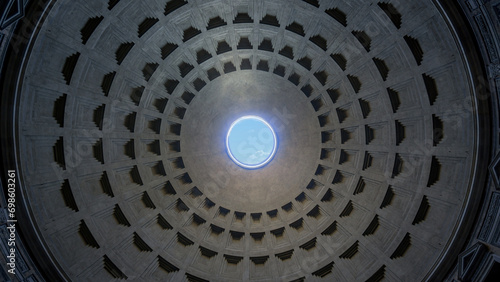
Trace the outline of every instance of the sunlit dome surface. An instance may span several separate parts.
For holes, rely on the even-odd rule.
[[[235,163],[245,168],[253,169],[262,167],[271,161],[276,151],[277,143],[276,135],[270,125],[262,118],[255,116],[244,116],[233,122],[228,132],[226,140],[226,146],[230,157]]]

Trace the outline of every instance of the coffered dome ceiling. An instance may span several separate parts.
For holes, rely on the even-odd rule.
[[[148,1],[79,1],[59,0],[50,7],[26,61],[19,93],[17,123],[18,159],[24,195],[41,240],[66,278],[77,281],[104,281],[110,279],[192,281],[297,281],[321,279],[332,281],[415,281],[429,278],[452,247],[468,210],[476,169],[480,125],[471,70],[459,40],[441,7],[433,1],[213,1],[152,0]],[[264,167],[250,171],[235,164],[226,152],[225,137],[232,122],[245,114],[263,117],[274,129],[280,144],[272,161]]]

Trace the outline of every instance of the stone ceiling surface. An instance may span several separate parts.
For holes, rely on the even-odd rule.
[[[17,129],[21,172],[27,201],[46,246],[69,278],[78,281],[114,279],[192,281],[296,281],[322,279],[329,281],[402,281],[426,279],[450,245],[467,206],[475,171],[478,126],[473,88],[466,58],[446,20],[432,1],[184,1],[180,0],[118,1],[60,1],[53,4],[33,45],[21,86]],[[280,145],[274,160],[262,169],[244,170],[232,162],[225,151],[224,137],[233,120],[248,114],[263,116],[276,130]]]

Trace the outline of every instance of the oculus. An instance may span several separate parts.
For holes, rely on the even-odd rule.
[[[229,157],[238,165],[247,169],[255,169],[263,167],[270,162],[273,158],[277,148],[277,138],[275,133],[271,126],[263,118],[256,116],[243,116],[232,123],[228,131],[226,138],[226,146]]]

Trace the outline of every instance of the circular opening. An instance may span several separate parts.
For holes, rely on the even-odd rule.
[[[275,132],[269,124],[263,119],[257,116],[244,116],[233,122],[228,132],[226,139],[226,145],[230,158],[237,164],[245,168],[252,169],[259,168],[265,165],[271,161],[277,149],[277,140]]]

